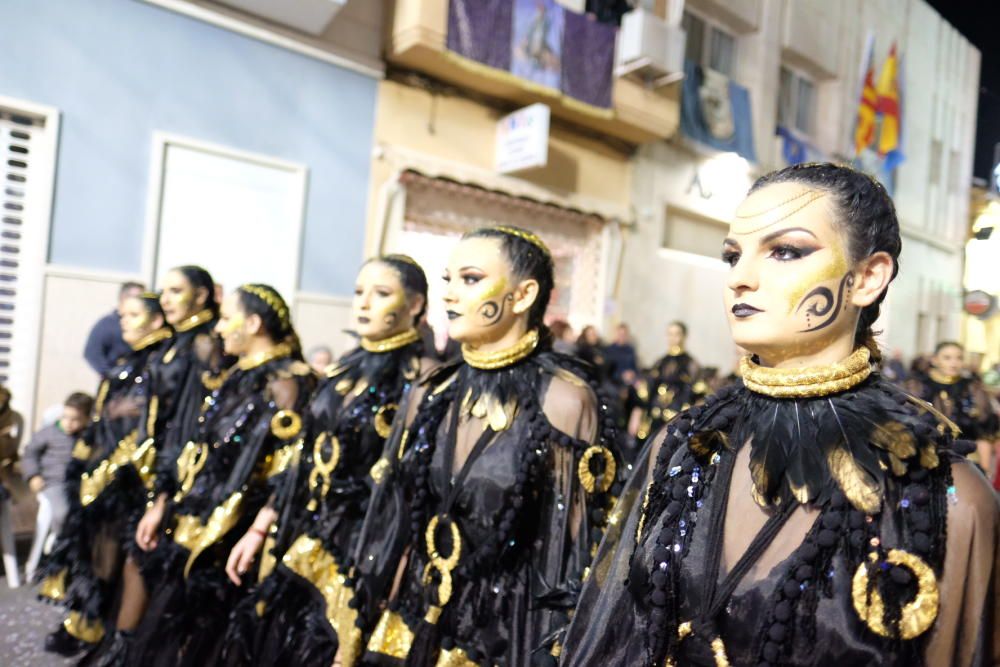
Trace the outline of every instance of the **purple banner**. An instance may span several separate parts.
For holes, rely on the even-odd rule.
[[[570,12],[553,0],[449,0],[447,48],[457,54],[497,69],[508,71],[520,78],[560,91],[568,96],[594,106],[610,109],[616,33],[617,27],[598,22],[589,16]]]
[[[506,71],[510,69],[511,58],[512,4],[511,0],[451,0],[449,6],[447,41],[448,50],[486,65]]]
[[[589,16],[566,11],[563,45],[562,91],[569,96],[599,107],[608,108],[612,107],[612,84],[617,28],[613,25],[598,22]]]

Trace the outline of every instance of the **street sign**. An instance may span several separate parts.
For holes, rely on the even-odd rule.
[[[984,320],[992,314],[996,306],[996,300],[994,296],[982,290],[974,290],[966,292],[963,302],[963,307],[966,313],[970,315]]]
[[[536,103],[507,115],[498,121],[496,132],[495,155],[495,169],[500,173],[510,173],[545,166],[547,162],[550,118],[550,109],[546,104]]]

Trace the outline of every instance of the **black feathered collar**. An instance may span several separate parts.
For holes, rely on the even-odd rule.
[[[377,387],[386,381],[394,381],[401,375],[407,382],[417,379],[421,366],[420,361],[423,345],[418,341],[386,352],[372,352],[359,347],[343,356],[338,362],[326,371],[326,377],[336,381],[335,390],[342,395],[352,392],[357,396],[370,387]]]
[[[787,494],[804,504],[823,505],[839,487],[854,507],[869,514],[879,511],[888,476],[902,476],[912,469],[935,469],[939,463],[938,453],[958,431],[952,422],[922,401],[911,396],[874,373],[866,381],[839,394],[807,398],[777,398],[754,393],[740,386],[702,408],[693,408],[683,420],[692,425],[689,447],[698,457],[707,457],[723,446],[738,449],[748,443],[751,448],[750,465],[755,501],[764,506],[777,503]]]

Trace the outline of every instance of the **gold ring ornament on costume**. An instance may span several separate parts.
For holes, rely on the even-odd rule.
[[[857,569],[852,581],[852,597],[855,610],[871,631],[880,636],[890,638],[914,639],[929,629],[937,617],[939,606],[939,591],[936,578],[931,567],[919,557],[903,550],[893,549],[888,552],[885,562],[891,565],[904,567],[912,572],[917,583],[917,592],[913,599],[901,607],[898,629],[886,626],[884,620],[884,601],[877,586],[870,586],[869,567],[877,568],[877,553],[869,554],[870,563],[862,563]]]
[[[174,498],[175,502],[182,500],[190,491],[193,486],[197,475],[206,464],[209,453],[209,448],[206,444],[189,441],[185,446],[178,458],[176,463],[178,475],[179,488]]]
[[[392,422],[398,409],[398,404],[391,403],[379,407],[374,416],[373,421],[373,425],[376,432],[381,438],[388,438],[391,432]]]
[[[331,486],[330,477],[338,465],[341,452],[341,448],[338,438],[334,437],[330,438],[331,449],[329,458],[324,457],[324,445],[328,437],[328,432],[323,432],[314,440],[313,455],[313,466],[309,476],[309,485],[311,492],[321,486],[319,497],[324,499]],[[309,502],[307,506],[307,511],[315,511],[318,506],[315,495]]]
[[[608,448],[598,445],[594,445],[585,450],[578,464],[578,477],[586,492],[591,494],[606,492],[613,484],[616,473],[616,463],[613,455]],[[599,456],[604,460],[604,471],[597,477],[591,467],[592,460]]]
[[[291,410],[281,410],[274,414],[270,422],[270,428],[272,433],[278,438],[284,440],[291,439],[298,435],[301,430],[302,424],[302,419],[297,413]]]
[[[458,565],[461,555],[462,541],[460,531],[453,520],[447,519],[447,525],[451,534],[451,552],[446,558],[441,555],[436,543],[437,528],[439,527],[441,516],[435,515],[428,523],[425,533],[426,548],[429,561],[424,569],[423,578],[423,584],[427,587],[431,582],[431,575],[432,569],[439,572],[441,579],[437,589],[438,604],[430,607],[425,618],[430,623],[436,623],[441,613],[442,609],[450,599],[453,591],[453,586],[451,573]]]

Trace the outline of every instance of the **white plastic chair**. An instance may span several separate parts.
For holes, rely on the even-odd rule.
[[[51,538],[50,532],[52,521],[52,509],[51,504],[44,493],[37,494],[38,508],[36,519],[36,528],[30,552],[26,565],[26,580],[30,581],[34,578],[34,574],[43,553],[47,551],[50,546]]]
[[[12,589],[20,587],[19,568],[16,555],[16,546],[12,524],[12,502],[9,498],[0,504],[0,544],[5,572],[9,587]]]

